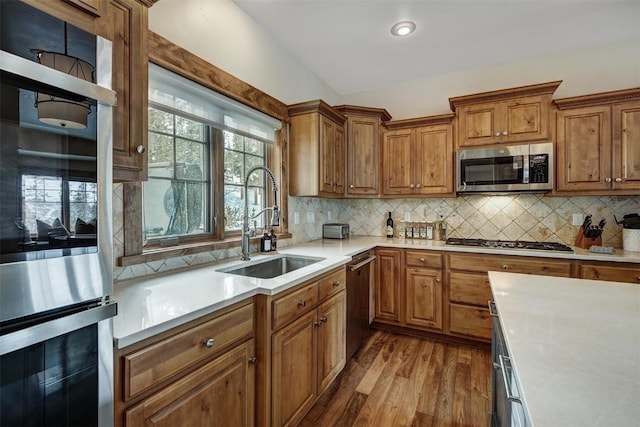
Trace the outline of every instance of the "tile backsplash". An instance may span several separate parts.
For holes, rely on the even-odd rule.
[[[288,216],[289,230],[294,237],[277,241],[280,247],[322,238],[322,224],[329,222],[349,222],[352,235],[384,236],[387,216],[390,211],[397,225],[408,212],[412,221],[444,219],[447,223],[449,237],[479,238],[513,240],[554,241],[572,245],[579,227],[572,225],[572,214],[593,214],[593,222],[598,223],[603,217],[607,222],[603,236],[603,245],[622,248],[622,228],[615,224],[614,214],[619,218],[628,213],[640,212],[640,196],[547,197],[536,194],[515,194],[495,196],[479,195],[448,198],[400,199],[326,199],[299,197],[289,197]],[[178,257],[131,266],[114,268],[114,279],[119,281],[240,256],[240,247]],[[123,196],[121,184],[115,184],[113,191],[114,229],[114,254],[116,258],[123,255]],[[313,220],[308,222],[308,213],[313,213]],[[299,216],[299,223],[295,224],[295,212]]]

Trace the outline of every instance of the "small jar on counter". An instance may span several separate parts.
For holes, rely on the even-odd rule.
[[[433,240],[434,236],[434,226],[433,222],[427,222],[426,225],[426,239],[429,240]]]
[[[405,238],[406,236],[406,222],[402,221],[399,223],[398,232],[398,237],[401,238]]]
[[[411,239],[414,238],[414,226],[412,222],[407,222],[406,225],[405,233],[407,239]]]
[[[426,231],[427,223],[423,221],[422,221],[420,222],[419,223],[419,238],[422,239],[426,239],[426,238],[427,229]]]

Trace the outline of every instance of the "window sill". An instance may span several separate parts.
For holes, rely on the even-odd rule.
[[[217,250],[226,249],[241,246],[241,240],[239,236],[234,238],[221,241],[211,241],[185,244],[168,247],[153,248],[145,251],[141,254],[119,257],[117,260],[117,266],[121,267],[125,267],[138,264],[189,255]],[[291,233],[286,232],[277,235],[279,239],[287,239],[292,237]],[[260,235],[251,239],[251,243],[255,243],[260,241]]]

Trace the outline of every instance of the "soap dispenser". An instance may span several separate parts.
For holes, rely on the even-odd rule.
[[[266,229],[265,228],[264,233],[264,234],[261,239],[261,252],[270,252],[272,249],[272,242],[271,237],[268,233]]]

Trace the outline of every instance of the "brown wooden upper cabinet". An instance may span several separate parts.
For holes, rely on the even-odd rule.
[[[148,62],[147,42],[148,20],[148,7],[137,0],[108,0],[107,13],[103,34],[113,42],[113,74],[112,87],[117,93],[117,103],[113,111],[113,180],[118,181],[138,181],[147,179],[147,150]]]
[[[383,156],[383,195],[418,195],[422,196],[433,195],[441,196],[454,193],[453,180],[453,130],[452,121],[454,114],[443,115],[396,121],[387,123],[388,130],[384,134],[382,146]]]
[[[556,115],[557,125],[557,192],[565,192],[591,194],[637,194],[640,189],[640,88],[554,100],[558,110]]]
[[[449,98],[450,107],[458,117],[457,147],[487,145],[492,144],[517,142],[550,138],[549,114],[552,95],[562,81],[546,83]]]
[[[345,105],[332,107],[347,117],[346,130],[347,160],[346,165],[346,195],[351,196],[378,196],[380,192],[380,150],[381,136],[383,123],[388,121],[392,118],[387,111],[382,109]]]
[[[290,140],[289,144],[290,156],[289,188],[291,196],[322,196],[333,197],[345,195],[345,161],[346,155],[344,133],[344,124],[347,118],[320,99],[303,103],[295,104],[288,107],[290,119]]]

